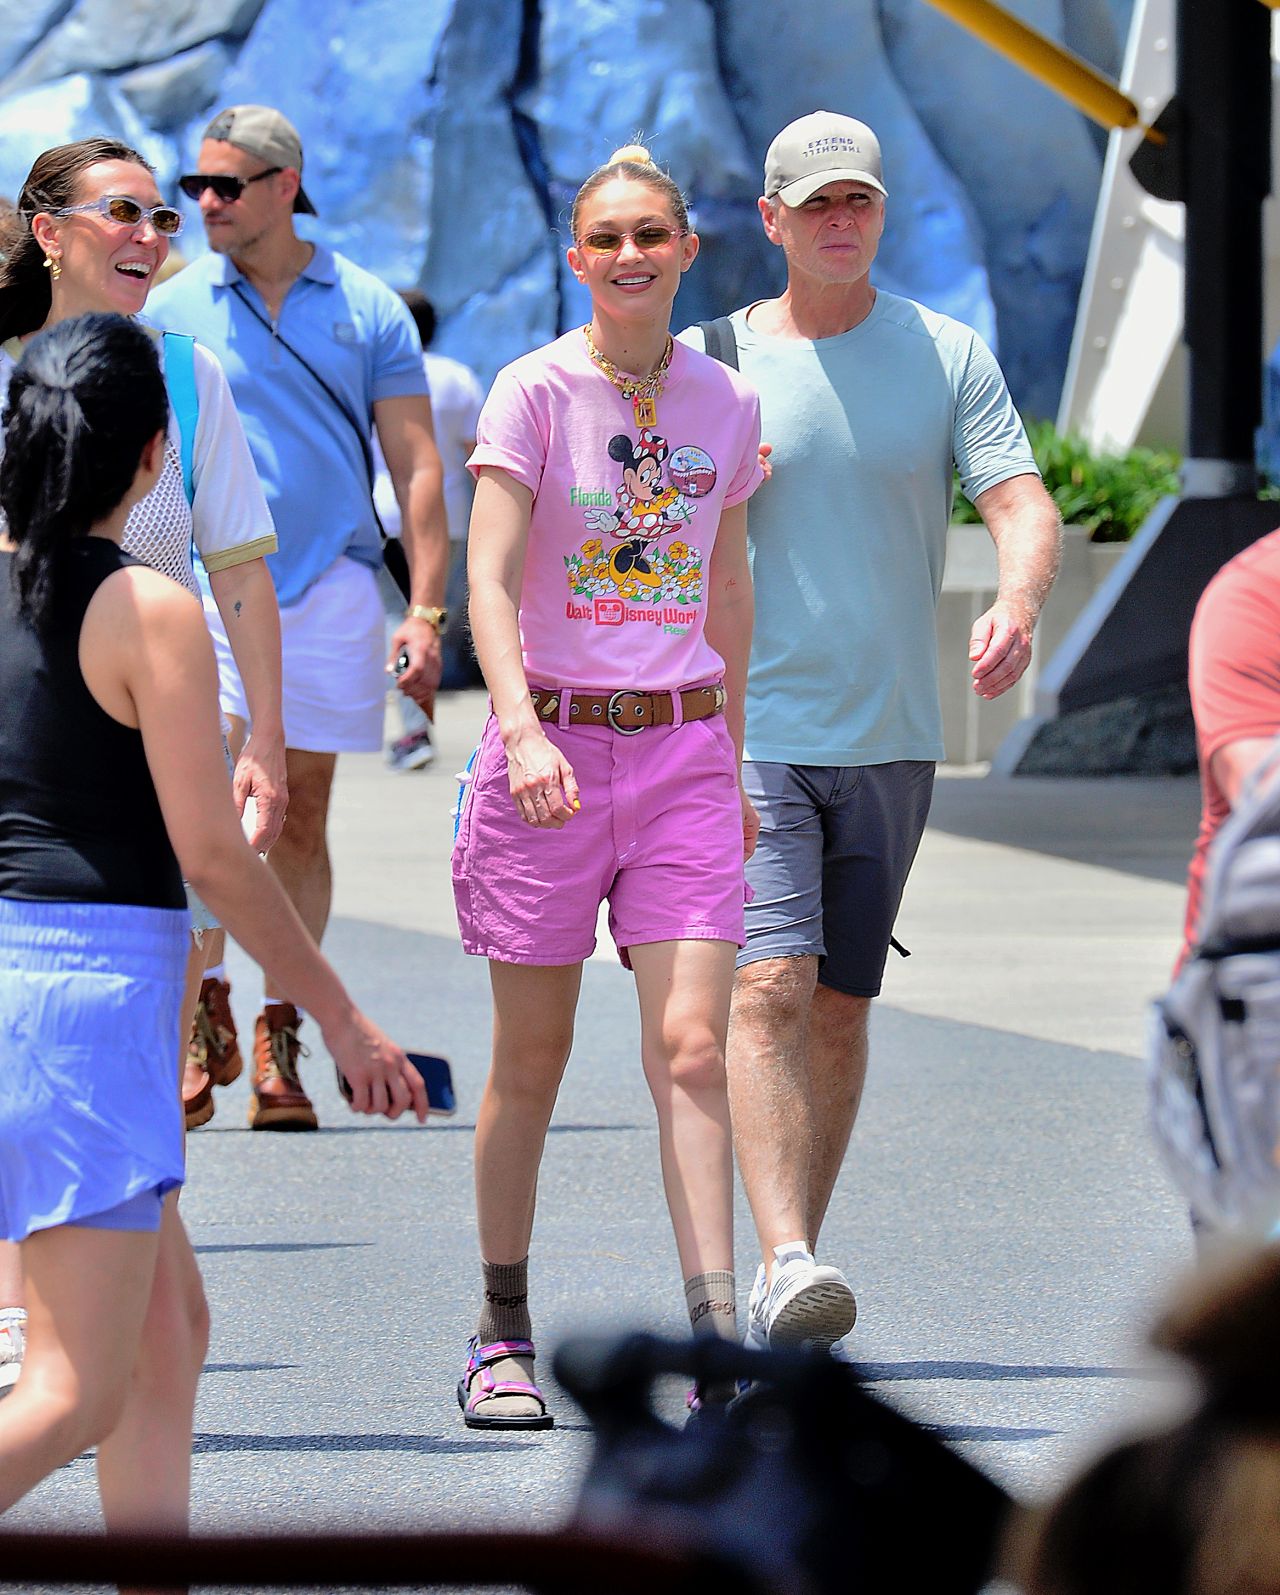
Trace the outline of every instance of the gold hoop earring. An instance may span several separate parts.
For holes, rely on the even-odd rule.
[[[62,267],[58,258],[50,254],[46,254],[44,260],[44,267],[50,271],[51,277],[55,282],[62,276]]]

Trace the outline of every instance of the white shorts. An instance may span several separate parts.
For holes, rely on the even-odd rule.
[[[327,753],[379,751],[381,745],[387,686],[383,608],[373,570],[343,555],[310,587],[298,603],[280,609],[283,667],[283,716],[286,748]],[[224,713],[249,721],[246,699],[217,607],[205,592],[205,610],[218,661],[221,703]]]

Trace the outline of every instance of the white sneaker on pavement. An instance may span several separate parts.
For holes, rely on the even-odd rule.
[[[773,1277],[757,1318],[771,1347],[807,1344],[826,1350],[850,1331],[855,1321],[857,1310],[854,1294],[842,1271],[832,1266],[818,1264],[811,1253],[799,1246],[776,1247]],[[750,1334],[754,1316],[749,1307],[748,1330]]]
[[[392,743],[386,752],[386,762],[390,768],[400,773],[406,773],[423,769],[435,759],[435,752],[429,729],[425,728],[403,736]]]
[[[744,1335],[744,1348],[752,1350],[768,1350],[769,1339],[764,1319],[764,1310],[767,1293],[767,1279],[765,1266],[762,1262],[758,1267],[748,1302],[746,1329]]]
[[[8,1395],[16,1383],[21,1372],[25,1348],[25,1332],[22,1323],[11,1319],[0,1325],[0,1400]]]

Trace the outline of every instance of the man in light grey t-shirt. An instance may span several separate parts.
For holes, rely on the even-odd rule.
[[[886,218],[880,146],[870,128],[849,117],[819,111],[785,127],[768,150],[760,212],[767,238],[784,251],[788,282],[781,297],[748,306],[730,318],[738,365],[761,395],[762,435],[772,446],[772,478],[753,500],[748,523],[757,612],[747,696],[745,782],[763,823],[748,875],[754,891],[734,995],[728,1061],[736,1150],[764,1255],[748,1309],[748,1343],[833,1342],[851,1329],[857,1308],[845,1275],[812,1255],[856,1117],[866,1069],[868,1013],[880,986],[896,913],[927,816],[936,761],[942,754],[935,623],[955,467],[995,541],[1000,569],[997,600],[973,626],[968,652],[974,692],[991,699],[1012,688],[1030,662],[1032,632],[1057,566],[1060,526],[996,361],[977,333],[950,318],[873,287],[870,274]]]

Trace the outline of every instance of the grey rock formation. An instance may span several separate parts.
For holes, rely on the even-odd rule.
[[[178,127],[212,107],[234,54],[227,44],[214,40],[177,54],[166,60],[136,68],[116,79],[119,90],[143,119],[153,128],[166,130]]]
[[[534,128],[514,108],[520,77],[537,32],[528,30],[521,0],[490,0],[484,8],[459,0],[442,37],[439,67],[429,113],[429,233],[421,284],[446,319],[436,343],[442,352],[471,364],[487,378],[503,364],[554,336],[562,327],[557,289],[558,247],[549,214]]]
[[[0,0],[0,81],[15,68],[50,30],[71,8],[76,0]]]
[[[821,105],[863,116],[885,144],[891,215],[877,280],[970,322],[998,345],[1019,402],[1035,413],[1051,412],[1065,359],[1098,176],[1098,144],[1079,117],[967,39],[921,0],[834,0],[780,7],[770,0],[496,0],[211,0],[0,0],[0,193],[13,192],[40,149],[101,130],[132,140],[155,162],[165,189],[194,160],[204,124],[217,106],[251,99],[279,105],[301,128],[318,235],[394,284],[420,283],[441,309],[440,347],[490,377],[503,362],[583,317],[581,293],[562,266],[568,209],[578,183],[602,158],[640,133],[689,194],[704,249],[676,304],[680,325],[776,290],[780,264],[755,215],[763,151],[783,122]],[[1022,14],[1113,71],[1131,0],[1009,0]],[[203,237],[193,208],[183,252],[200,253]]]
[[[774,134],[792,119],[819,108],[856,116],[874,128],[883,146],[890,215],[878,259],[878,278],[884,286],[965,320],[995,344],[996,329],[981,244],[969,201],[947,161],[938,152],[904,92],[884,51],[879,0],[835,0],[823,8],[825,25],[778,27],[774,0],[719,0],[721,46],[737,114],[757,166],[753,178],[758,193],[763,156]]]
[[[264,0],[79,0],[74,6],[44,7],[57,18],[0,88],[0,92],[10,93],[73,73],[107,71],[160,60],[217,36],[244,37],[261,8]]]
[[[330,245],[397,283],[418,280],[427,246],[429,144],[426,114],[443,30],[456,7],[447,0],[415,0],[410,23],[402,0],[369,0],[357,7],[305,0],[268,0],[220,88],[218,105],[261,101],[278,107],[298,128],[304,146],[306,185],[322,216],[320,229]],[[187,132],[187,156],[194,159],[206,116]]]
[[[712,13],[703,0],[640,0],[625,8],[584,0],[543,0],[536,80],[519,104],[538,130],[551,210],[563,247],[571,242],[569,223],[573,197],[583,180],[617,148],[640,139],[691,199],[704,251],[680,290],[675,319],[682,325],[713,315],[761,291],[759,273],[770,265],[755,215],[756,170],[721,82]],[[587,296],[565,266],[561,253],[560,282],[565,324],[587,319]]]
[[[1053,413],[1061,383],[1087,250],[1101,171],[1101,154],[1080,115],[1048,89],[993,52],[922,0],[881,0],[889,61],[934,149],[943,150],[973,209],[995,306],[1001,361],[1024,409],[1039,416]],[[1062,40],[1061,0],[1020,0],[1018,15],[1041,32]]]
[[[105,135],[122,139],[148,157],[164,181],[172,175],[174,163],[170,147],[148,129],[111,80],[79,73],[3,101],[3,164],[0,168],[0,194],[14,198],[36,157],[48,147],[94,135]]]

